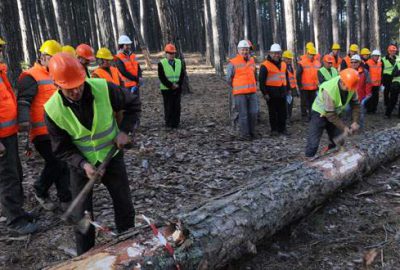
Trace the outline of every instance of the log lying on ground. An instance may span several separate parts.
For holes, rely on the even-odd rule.
[[[179,264],[181,269],[217,269],[222,267],[232,260],[237,259],[246,254],[256,252],[256,244],[267,237],[271,236],[283,227],[300,218],[340,189],[358,180],[362,176],[370,173],[382,164],[389,162],[400,156],[400,125],[394,128],[361,137],[362,141],[357,146],[310,162],[296,163],[266,176],[255,179],[247,179],[248,185],[234,190],[185,213],[178,217],[190,232],[189,238],[186,243],[192,242],[190,246],[185,248],[179,247],[175,249],[176,260]],[[136,237],[114,244],[100,247],[82,256],[54,267],[54,269],[175,269],[175,261],[155,239],[151,239],[148,228],[137,231]]]

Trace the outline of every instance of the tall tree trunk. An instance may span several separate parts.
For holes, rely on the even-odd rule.
[[[243,17],[244,39],[249,40],[249,6],[248,0],[242,0],[243,2]]]
[[[87,12],[88,17],[90,26],[90,32],[89,34],[90,38],[90,42],[94,48],[99,48],[105,44],[110,49],[112,49],[113,45],[113,38],[112,34],[108,36],[111,41],[107,41],[103,43],[99,41],[100,37],[99,32],[103,27],[99,27],[98,28],[99,24],[96,19],[98,15],[98,5],[99,7],[98,1],[88,0],[87,3],[89,12]],[[110,18],[111,14],[109,12],[109,6],[107,5],[108,6],[108,10],[107,10],[109,18],[107,19],[107,23],[104,21],[100,20],[105,25],[109,26],[111,22]],[[111,27],[107,27],[109,32],[110,32]],[[106,1],[108,5],[108,0],[100,0],[102,1]]]
[[[27,29],[28,29],[26,21],[29,17],[25,16],[24,13],[25,7],[21,1],[22,0],[17,0],[18,16],[20,19],[20,24],[19,24],[21,35],[22,40],[23,58],[24,62],[26,62],[30,64],[33,59],[31,59],[28,46],[28,40],[32,40],[30,35],[29,39],[28,36],[29,34]]]
[[[224,75],[223,64],[223,60],[220,56],[225,54],[220,54],[222,49],[220,46],[222,44],[221,41],[222,40],[220,36],[222,31],[221,30],[220,16],[220,12],[218,9],[216,0],[210,0],[210,10],[212,25],[213,46],[215,69],[216,73],[219,77]]]
[[[380,38],[379,21],[378,4],[378,0],[368,0],[368,6],[370,22],[370,27],[369,31],[370,35],[369,34],[370,41],[370,45],[371,49],[379,49],[380,47]]]
[[[60,40],[61,44],[66,44],[68,33],[67,29],[63,29],[62,26],[62,22],[64,22],[64,21],[61,14],[62,14],[62,11],[60,10],[60,6],[58,2],[58,0],[52,0],[52,3],[56,21],[56,25],[58,34],[59,42]]]
[[[257,29],[258,29],[257,33],[258,47],[259,45],[260,60],[263,61],[265,57],[264,52],[264,46],[263,33],[262,20],[261,13],[260,0],[255,0],[256,11],[257,23]]]
[[[148,18],[147,13],[147,2],[149,1],[141,0],[140,0],[139,4],[140,8],[140,33],[143,39],[144,43],[148,45],[147,28],[147,22]]]
[[[310,39],[305,42],[308,42],[310,41],[315,42],[315,32],[316,26],[315,24],[316,20],[314,19],[315,15],[314,4],[314,0],[309,0],[309,19],[310,25],[309,29],[310,33]]]
[[[329,2],[325,0],[318,0],[316,1],[315,2],[315,15],[316,19],[315,24],[317,26],[316,37],[316,44],[321,55],[323,55],[329,52],[329,35],[325,29],[329,29],[329,20],[327,20],[328,16],[329,8]]]
[[[118,40],[120,33],[118,32],[118,28],[117,23],[115,3],[113,0],[109,0],[109,3],[111,15],[112,26],[113,34],[115,42],[115,47],[119,46],[118,45]]]
[[[228,43],[229,41],[228,50],[228,55],[230,58],[235,56],[237,52],[237,45],[239,41],[243,39],[243,0],[231,0],[226,2],[226,8],[228,35]],[[231,14],[235,14],[235,16],[230,16]]]
[[[271,43],[280,43],[281,41],[278,34],[278,28],[276,12],[276,0],[270,0],[268,5],[269,9],[269,15],[270,21],[269,26],[270,24],[270,29],[272,29],[272,34],[273,42]]]
[[[106,26],[108,27],[97,27],[99,28],[100,38],[102,46],[105,46],[110,49],[113,50],[115,43],[114,37],[112,32],[112,28],[111,13],[110,4],[108,0],[97,0],[97,12],[96,12],[100,22]]]
[[[367,9],[367,5],[366,0],[360,0],[360,8],[361,26],[361,40],[360,38],[361,43],[361,47],[368,47],[367,41],[368,39],[368,30],[367,15],[366,13]]]
[[[355,35],[355,40],[356,38],[357,43],[360,42],[361,38],[361,17],[363,17],[365,16],[361,15],[361,5],[360,0],[355,0],[354,4],[354,14],[356,14],[359,16],[354,16]],[[359,44],[360,46],[362,45],[360,44]]]
[[[124,34],[127,35],[127,30],[125,18],[125,10],[123,4],[123,0],[114,0],[115,4],[116,14],[116,18],[118,29],[119,36],[120,35]]]
[[[295,47],[294,45],[295,43],[295,36],[296,38],[294,23],[294,19],[293,15],[294,15],[293,9],[292,0],[283,0],[284,12],[285,25],[286,29],[285,33],[287,33],[286,44],[286,48],[291,51],[293,52]]]
[[[346,0],[346,47],[349,48],[350,44],[352,44],[354,36],[354,30],[353,23],[354,25],[353,8],[353,1],[351,0]]]
[[[335,43],[339,43],[339,29],[338,14],[337,9],[338,11],[337,1],[339,0],[331,0],[331,10],[332,24],[332,28],[333,42]]]
[[[204,23],[205,33],[206,49],[205,54],[206,64],[210,65],[210,64],[214,65],[213,50],[212,32],[210,15],[209,0],[203,0]]]
[[[303,4],[302,8],[303,12],[302,11],[303,23],[304,27],[303,28],[303,32],[304,36],[302,40],[303,48],[304,48],[307,41],[311,40],[311,22],[309,19],[309,7],[308,0],[303,0]]]

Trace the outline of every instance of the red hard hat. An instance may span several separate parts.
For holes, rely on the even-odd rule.
[[[54,83],[63,89],[67,90],[76,88],[84,83],[86,77],[86,73],[84,68],[79,60],[67,53],[59,53],[54,55],[49,62],[49,72],[54,81]]]
[[[395,52],[393,53],[397,52],[397,47],[394,45],[389,45],[388,48],[389,53],[390,52]]]
[[[355,69],[351,68],[346,68],[340,72],[340,78],[341,80],[348,89],[350,91],[355,91],[357,88],[359,79],[359,75],[357,71]]]
[[[166,45],[164,49],[165,52],[170,53],[176,53],[176,47],[172,44],[170,43]]]
[[[76,51],[77,56],[79,56],[89,61],[95,61],[94,51],[92,47],[86,44],[81,44],[77,46]]]
[[[329,63],[333,63],[334,61],[334,57],[331,55],[328,54],[323,57],[323,61]]]

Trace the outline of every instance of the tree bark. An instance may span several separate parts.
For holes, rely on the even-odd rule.
[[[315,21],[316,29],[316,33],[315,31],[316,39],[316,46],[318,46],[318,50],[321,55],[323,55],[329,52],[329,34],[323,29],[329,29],[329,20],[326,19],[329,17],[328,11],[329,13],[329,2],[325,0],[318,0],[316,1],[315,2],[315,13],[316,23]]]
[[[205,54],[206,64],[209,65],[214,65],[213,52],[212,32],[210,16],[209,1],[210,0],[203,0],[204,23],[205,33],[206,49]]]
[[[258,29],[257,33],[258,47],[259,45],[260,60],[263,61],[264,57],[265,59],[264,50],[263,29],[262,24],[261,9],[260,4],[260,0],[255,0],[256,11],[257,23],[257,29]]]
[[[140,5],[140,33],[143,39],[144,43],[144,44],[148,44],[147,29],[147,19],[148,21],[147,12],[147,1],[143,0],[140,0],[139,7]]]
[[[276,12],[276,0],[271,0],[267,3],[269,3],[268,8],[269,6],[269,11],[270,27],[272,30],[272,34],[273,42],[271,43],[280,43],[281,41],[278,34],[278,28]]]
[[[221,36],[221,27],[219,10],[218,9],[216,0],[210,0],[210,10],[212,25],[213,46],[215,69],[217,75],[222,77],[224,75],[223,64],[223,60],[220,56],[225,54],[221,54],[222,48],[220,48],[221,43],[222,45],[220,34]]]
[[[249,5],[248,0],[241,0],[243,1],[242,6],[243,4],[243,21],[244,39],[249,40],[250,40],[249,33]]]
[[[243,39],[243,0],[231,0],[226,2],[226,13],[228,33],[228,57],[233,58],[237,53],[237,45],[239,41]],[[231,14],[235,14],[235,16],[231,16]]]
[[[315,47],[318,48],[317,32],[318,30],[318,19],[316,15],[316,11],[315,2],[314,0],[309,0],[309,7],[310,25],[310,40],[306,42],[312,41],[313,42],[314,42]]]
[[[361,27],[361,47],[368,47],[367,41],[368,39],[368,31],[367,15],[366,13],[367,9],[367,5],[366,0],[362,0],[360,1]]]
[[[136,231],[136,239],[127,240],[117,244],[111,243],[51,269],[80,269],[81,266],[90,265],[101,260],[109,262],[107,270],[113,267],[120,269],[131,269],[138,262],[145,269],[172,269],[178,262],[181,269],[220,269],[232,260],[240,258],[248,253],[256,253],[256,244],[261,242],[289,224],[305,216],[317,206],[325,202],[330,196],[361,179],[361,175],[368,175],[382,165],[400,156],[400,126],[383,131],[371,133],[365,136],[360,144],[345,151],[341,151],[309,162],[298,162],[277,171],[268,176],[262,176],[252,179],[248,183],[201,205],[195,207],[177,217],[188,231],[189,239],[185,240],[186,248],[175,248],[176,263],[172,258],[155,240],[145,243],[151,236],[145,233],[152,230],[149,228]]]
[[[380,38],[379,21],[378,4],[378,0],[368,0],[368,6],[370,22],[370,30],[369,28],[370,36],[369,34],[370,41],[370,45],[371,49],[379,49],[380,47]]]
[[[294,23],[294,14],[293,9],[292,0],[283,0],[284,13],[285,25],[286,29],[285,33],[287,33],[286,36],[286,48],[291,51],[293,52],[295,47],[295,36],[296,38]]]
[[[96,11],[99,21],[105,26],[103,27],[98,27],[99,29],[101,44],[101,46],[105,46],[113,51],[114,51],[115,42],[112,30],[111,12],[110,5],[108,0],[98,0],[96,4],[97,4],[97,13]]]
[[[354,25],[353,8],[353,1],[351,0],[346,0],[346,47],[349,48],[350,44],[352,44],[354,37],[354,30],[353,23]]]
[[[337,4],[337,0],[331,0],[331,10],[332,24],[332,28],[333,42],[335,43],[339,43],[339,30],[338,15],[338,11],[337,13],[338,8]]]
[[[28,63],[30,64],[33,59],[31,59],[28,46],[28,40],[32,40],[30,35],[29,39],[28,36],[29,35],[28,31],[28,26],[26,21],[27,15],[25,18],[25,7],[21,1],[22,0],[17,0],[18,15],[20,19],[20,24],[19,24],[21,35],[22,40],[23,58],[24,62]]]

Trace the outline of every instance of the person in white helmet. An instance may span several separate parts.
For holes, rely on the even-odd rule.
[[[380,59],[381,54],[379,50],[373,50],[370,59],[367,60],[365,67],[369,72],[370,74],[372,84],[371,95],[370,99],[366,102],[365,106],[366,110],[367,113],[372,114],[376,113],[378,104],[379,102],[379,93],[382,81],[382,62],[378,60]]]
[[[271,136],[275,136],[280,134],[289,135],[286,128],[287,108],[287,102],[286,97],[290,89],[286,62],[282,62],[282,50],[280,44],[272,44],[267,60],[262,63],[260,67],[259,78],[259,83],[260,89],[268,106],[271,131]]]
[[[231,58],[227,67],[226,80],[231,87],[235,105],[235,108],[238,112],[240,135],[240,140],[250,140],[256,138],[255,128],[257,120],[258,108],[258,104],[256,92],[256,67],[254,58],[250,57],[250,46],[249,42],[245,40],[241,40],[238,44],[238,53],[235,58]]]

